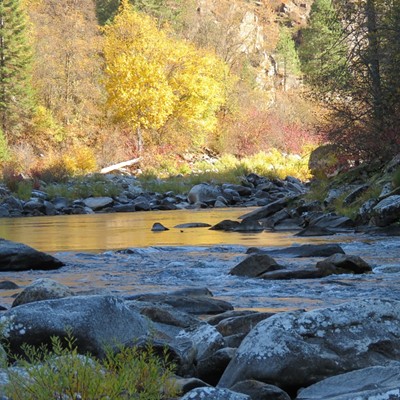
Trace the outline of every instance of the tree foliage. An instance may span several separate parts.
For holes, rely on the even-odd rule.
[[[364,0],[357,2],[336,1],[334,8],[329,0],[316,0],[310,18],[310,27],[303,32],[303,43],[300,49],[303,70],[307,80],[332,110],[335,124],[329,135],[330,140],[340,144],[354,156],[366,159],[391,156],[400,150],[399,129],[399,109],[400,93],[398,60],[399,62],[399,5],[395,2],[387,2],[380,0]]]
[[[30,71],[32,56],[31,49],[27,38],[28,32],[26,15],[20,4],[19,0],[5,0],[0,2],[0,120],[2,130],[10,136],[11,141],[16,138],[11,135],[16,134],[22,124],[27,121],[31,113],[33,106],[33,94],[30,79]]]
[[[203,132],[212,131],[216,125],[216,113],[225,101],[225,83],[228,72],[223,63],[211,53],[200,51],[187,43],[168,37],[167,33],[158,29],[155,20],[133,10],[127,0],[123,0],[118,14],[112,23],[104,28],[105,35],[106,87],[109,107],[117,118],[127,123],[136,130],[140,143],[142,130],[156,131],[166,126],[169,120],[173,119],[189,129],[201,128]]]

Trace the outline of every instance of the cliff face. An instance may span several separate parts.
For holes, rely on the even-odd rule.
[[[243,65],[245,59],[254,74],[257,87],[272,92],[281,84],[283,71],[281,71],[275,56],[275,50],[279,37],[280,26],[288,26],[294,35],[298,29],[306,25],[311,6],[313,0],[255,0],[251,1],[241,0],[197,0],[197,22],[200,26],[206,24],[213,29],[216,36],[214,45],[221,56],[235,69],[239,64]],[[291,79],[292,86],[296,85],[296,79]]]

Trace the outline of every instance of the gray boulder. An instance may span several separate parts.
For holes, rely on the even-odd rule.
[[[382,227],[390,224],[399,220],[400,218],[400,195],[394,195],[386,198],[373,207],[373,220],[376,225]]]
[[[17,296],[14,300],[12,306],[13,307],[37,301],[53,299],[62,298],[66,297],[73,296],[73,292],[68,287],[57,282],[51,279],[46,278],[42,278],[34,281],[21,292]]]
[[[354,370],[382,364],[392,360],[400,360],[400,301],[371,299],[352,302],[333,307],[306,312],[298,311],[277,314],[259,323],[246,337],[238,349],[234,358],[228,366],[219,382],[219,386],[229,388],[239,381],[253,379],[268,383],[273,383],[282,388],[299,388],[308,386],[325,378]]]
[[[63,266],[64,263],[52,256],[36,250],[24,244],[10,241],[4,239],[0,239],[0,271],[18,271],[34,269],[37,270],[50,270],[57,269]]]
[[[392,362],[384,366],[375,366],[358,370],[335,376],[325,379],[300,391],[295,400],[374,400],[400,400],[400,363],[396,362]]]
[[[188,200],[190,204],[202,203],[215,202],[220,195],[222,194],[220,189],[212,185],[207,184],[203,183],[192,187],[187,196]]]
[[[200,387],[202,388],[197,388],[190,391],[185,394],[180,400],[251,400],[251,397],[244,394],[237,393],[227,389],[216,388],[210,387]]]
[[[94,211],[102,209],[113,204],[113,199],[110,197],[92,197],[84,200],[83,202],[86,207],[88,207]]]
[[[141,337],[148,335],[148,321],[138,313],[132,312],[122,299],[111,296],[78,296],[52,300],[46,300],[27,304],[16,307],[4,313],[0,320],[3,327],[3,332],[13,354],[21,353],[21,345],[25,343],[36,346],[49,343],[52,336],[66,337],[69,331],[76,340],[76,344],[81,353],[88,353],[102,357],[105,353],[105,347],[134,341]]]

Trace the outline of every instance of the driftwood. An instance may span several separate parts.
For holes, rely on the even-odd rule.
[[[106,167],[101,169],[100,173],[104,174],[126,167],[131,166],[140,162],[142,158],[143,157],[138,157],[140,158],[137,158],[122,162]]]

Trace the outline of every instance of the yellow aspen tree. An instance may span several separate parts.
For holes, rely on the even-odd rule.
[[[156,21],[150,17],[133,11],[128,0],[122,0],[119,10],[112,24],[105,27],[105,44],[104,53],[106,65],[106,89],[108,96],[108,105],[118,119],[130,125],[137,132],[139,149],[142,145],[142,131],[159,131],[172,121],[178,121],[181,129],[185,129],[185,135],[198,139],[192,132],[201,132],[203,136],[214,129],[217,123],[216,113],[225,102],[227,66],[212,53],[199,50],[185,42],[168,36],[166,32],[158,29]],[[166,138],[161,137],[161,142]]]
[[[168,82],[160,51],[162,47],[162,43],[167,37],[158,31],[154,21],[149,17],[134,12],[127,0],[123,0],[118,13],[112,24],[105,27],[105,44],[104,53],[106,64],[106,89],[108,96],[108,105],[113,111],[116,117],[128,123],[132,128],[136,130],[139,150],[142,150],[142,129],[156,129],[162,126],[174,109],[175,96]]]

